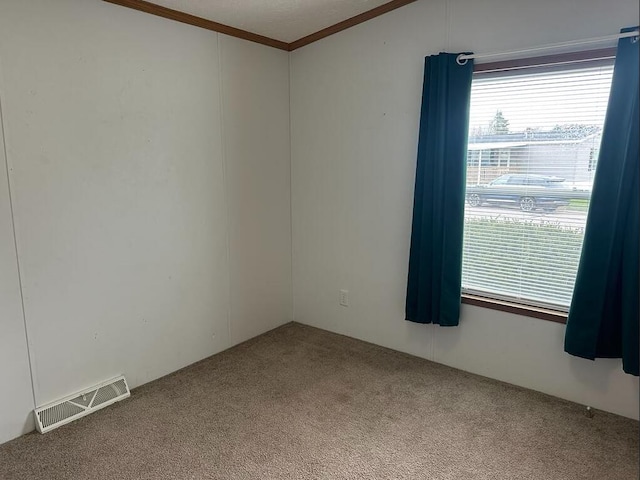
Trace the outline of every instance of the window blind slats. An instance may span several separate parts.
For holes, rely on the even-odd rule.
[[[582,246],[584,231],[613,70],[612,66],[586,67],[538,73],[518,73],[496,77],[478,75],[472,83],[470,118],[462,282],[463,291],[520,303],[566,310],[570,304]]]

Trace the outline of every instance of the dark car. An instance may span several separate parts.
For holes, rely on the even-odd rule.
[[[572,198],[584,198],[589,193],[574,189],[566,184],[563,178],[552,176],[525,174],[506,174],[495,179],[488,184],[482,185],[467,186],[467,203],[473,207],[485,204],[504,206],[517,206],[523,211],[532,211],[539,209],[546,211],[555,211],[558,207],[568,205]]]

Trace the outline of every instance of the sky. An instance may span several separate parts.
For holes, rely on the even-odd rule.
[[[473,82],[471,94],[470,133],[479,127],[486,129],[492,121],[497,110],[501,110],[504,116],[509,122],[510,132],[520,132],[528,128],[550,130],[556,125],[571,124],[603,125],[612,77],[613,66],[575,70],[562,73],[557,72],[520,75],[500,78],[476,77]]]

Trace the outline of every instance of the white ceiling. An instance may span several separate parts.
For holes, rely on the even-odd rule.
[[[210,20],[289,43],[300,38],[386,3],[390,0],[150,0],[153,3]]]

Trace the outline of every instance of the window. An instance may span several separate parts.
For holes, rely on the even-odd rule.
[[[467,165],[470,166],[478,166],[478,162],[479,156],[477,151],[468,151],[467,156]]]
[[[499,177],[492,181],[491,180],[491,185],[505,185],[511,182],[511,176],[509,175],[504,175],[500,177]]]
[[[471,95],[469,150],[467,176],[462,283],[463,293],[534,307],[567,311],[570,304],[581,251],[595,167],[613,71],[613,60],[558,66],[474,74]]]
[[[507,183],[511,185],[522,185],[525,183],[523,178],[519,176],[513,175],[514,176],[510,176]]]

